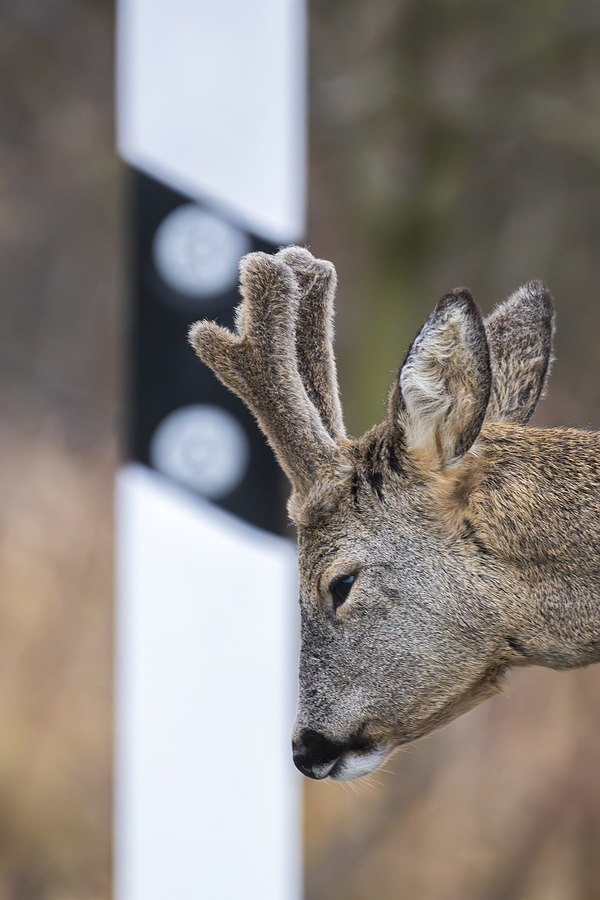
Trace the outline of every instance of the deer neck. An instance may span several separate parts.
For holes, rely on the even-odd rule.
[[[506,620],[513,629],[515,650],[525,661],[564,669],[600,661],[600,434],[569,429],[541,429],[493,424],[485,426],[463,474],[460,500],[462,526],[471,533],[482,555],[488,555],[497,578],[510,586]]]

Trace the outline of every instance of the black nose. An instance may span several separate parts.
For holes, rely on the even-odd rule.
[[[309,729],[304,729],[297,740],[293,742],[293,760],[295,765],[301,773],[310,778],[319,779],[325,778],[329,774],[337,760],[345,749],[345,745],[331,740],[319,732]]]

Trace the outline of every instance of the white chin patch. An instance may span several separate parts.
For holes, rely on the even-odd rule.
[[[334,771],[330,777],[332,780],[341,781],[349,781],[362,777],[371,773],[381,766],[389,754],[387,746],[382,746],[367,752],[349,752],[344,755],[337,764]]]

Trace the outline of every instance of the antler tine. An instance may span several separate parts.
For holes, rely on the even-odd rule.
[[[346,437],[338,385],[335,357],[333,350],[334,328],[334,302],[337,283],[336,268],[328,261],[316,259],[306,248],[291,246],[280,251],[278,257],[290,266],[296,278],[300,292],[300,299],[296,329],[296,348],[298,369],[308,396],[318,411],[324,424],[334,441],[338,442]]]
[[[299,299],[298,285],[291,269],[281,258],[262,253],[252,253],[244,257],[240,265],[242,302],[236,314],[236,334],[210,321],[199,321],[190,329],[190,341],[200,357],[215,373],[223,383],[240,397],[253,412],[295,489],[305,494],[314,483],[315,477],[322,468],[334,465],[339,456],[339,451],[310,400],[299,373],[296,360],[295,339]]]

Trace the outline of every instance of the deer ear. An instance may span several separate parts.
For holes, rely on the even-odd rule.
[[[492,367],[492,388],[486,421],[525,424],[531,417],[544,388],[552,359],[552,345],[555,318],[553,297],[541,281],[532,281],[520,288],[495,310],[485,321]]]
[[[457,288],[441,300],[410,347],[392,392],[390,413],[402,429],[405,449],[409,456],[430,468],[442,468],[460,459],[474,443],[482,427],[491,390],[491,375],[489,353],[484,324],[480,312],[467,289]]]

